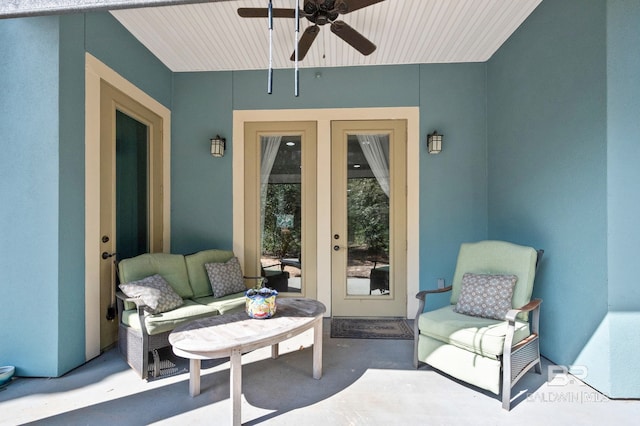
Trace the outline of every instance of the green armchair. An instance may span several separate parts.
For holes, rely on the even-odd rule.
[[[511,389],[524,374],[532,368],[540,375],[541,371],[539,348],[539,321],[540,299],[531,300],[536,270],[544,251],[500,241],[482,241],[461,244],[452,285],[442,289],[420,291],[416,296],[419,300],[419,307],[414,323],[414,366],[425,363],[458,379],[499,395],[502,391],[502,405],[505,410],[510,410]],[[450,292],[450,305],[423,313],[427,294]]]

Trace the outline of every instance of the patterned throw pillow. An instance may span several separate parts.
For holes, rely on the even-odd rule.
[[[148,311],[153,314],[169,311],[183,305],[183,300],[160,274],[156,274],[140,280],[122,284],[119,287],[127,297],[136,298],[140,298],[144,304],[148,306]]]
[[[458,313],[475,316],[500,320],[504,320],[507,312],[511,307],[513,291],[518,276],[513,275],[488,275],[465,273],[462,280],[462,284],[459,299],[453,310]]]
[[[214,297],[218,298],[230,294],[242,292],[246,291],[246,287],[244,281],[239,261],[237,257],[233,257],[225,263],[207,263],[205,266],[213,292]]]

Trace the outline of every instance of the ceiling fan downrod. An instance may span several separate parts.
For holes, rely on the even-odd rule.
[[[299,1],[301,0],[296,0],[295,19],[295,54],[294,89],[294,96],[299,97],[299,42],[300,22],[299,18],[300,6]]]
[[[267,93],[272,95],[273,73],[273,9],[272,0],[269,0],[268,5],[268,17],[269,39],[269,61],[268,78],[268,82]]]

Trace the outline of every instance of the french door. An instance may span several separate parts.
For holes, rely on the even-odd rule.
[[[289,293],[293,296],[315,297],[316,291],[316,258],[315,254],[316,240],[316,123],[311,121],[297,122],[245,122],[245,137],[244,166],[245,170],[244,253],[245,272],[249,276],[264,276],[267,280],[266,285],[277,290],[280,294]]]
[[[103,81],[101,85],[100,108],[100,307],[100,349],[109,348],[117,339],[117,321],[115,307],[116,274],[114,260],[135,256],[147,252],[163,252],[163,203],[162,184],[163,178],[162,155],[162,118],[114,87]]]
[[[406,120],[377,120],[373,121],[332,121],[331,126],[331,177],[332,204],[331,208],[332,250],[331,280],[332,284],[332,315],[337,316],[405,316],[407,291],[406,280],[406,126]]]
[[[268,278],[268,284],[286,295],[316,298],[326,294],[331,301],[331,311],[333,316],[407,316],[407,225],[406,168],[407,120],[399,120],[335,121],[245,121],[243,125],[244,146],[242,166],[244,170],[243,199],[243,249],[245,273],[250,276],[262,275]],[[321,184],[326,193],[315,192]]]

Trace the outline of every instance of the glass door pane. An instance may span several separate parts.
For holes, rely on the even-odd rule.
[[[389,167],[389,134],[357,134],[348,136],[347,159],[347,251],[347,296],[362,295],[381,296],[390,294],[389,279],[389,231],[390,205],[389,200],[390,190]]]
[[[130,258],[149,251],[148,156],[148,126],[140,122],[120,111],[116,111],[116,225],[117,239],[116,250],[119,259]]]
[[[301,148],[302,138],[298,135],[260,136],[261,151],[260,168],[260,203],[261,249],[260,254],[261,274],[267,278],[267,286],[282,292],[302,293],[302,261],[301,257],[302,241],[301,213],[302,199],[302,152]]]

